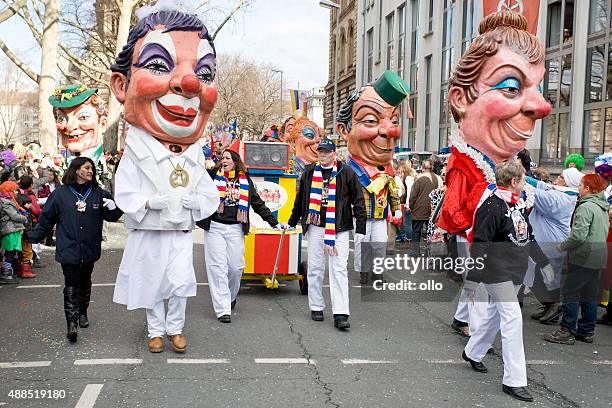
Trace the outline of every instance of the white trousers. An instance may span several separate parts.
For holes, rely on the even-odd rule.
[[[471,332],[471,336],[465,348],[465,354],[471,359],[478,362],[482,360],[495,340],[497,334],[501,329],[502,350],[504,370],[503,379],[503,384],[512,387],[522,387],[527,386],[527,378],[525,357],[523,344],[522,317],[520,306],[516,297],[521,285],[515,285],[510,281],[493,284],[482,284],[491,300],[487,304],[485,317],[475,329]]]
[[[349,231],[337,233],[335,239],[335,244],[338,254],[337,256],[326,255],[324,252],[324,228],[316,226],[310,225],[307,232],[308,248],[308,268],[307,273],[309,306],[311,311],[321,311],[325,309],[325,304],[323,294],[323,284],[326,262],[328,265],[329,271],[330,293],[333,314],[344,314],[349,315],[348,271],[347,267],[349,251]]]
[[[368,219],[366,222],[366,230],[365,237],[361,238],[357,237],[355,230],[354,268],[355,272],[373,272],[370,270],[362,270],[362,259],[372,261],[373,258],[382,258],[386,256],[387,232],[387,220]],[[369,268],[364,264],[364,269],[371,269],[371,264]],[[367,243],[369,244],[362,247],[361,243]],[[356,225],[355,220],[353,225]]]
[[[456,311],[454,318],[461,322],[468,323],[469,333],[471,334],[482,320],[486,313],[487,301],[482,301],[488,296],[484,287],[480,284],[469,280],[468,272],[463,273],[464,284],[461,291]],[[458,257],[468,259],[470,256],[467,240],[461,236],[457,236],[458,250]]]
[[[231,302],[236,299],[240,286],[242,273],[245,267],[244,252],[244,235],[241,224],[224,224],[211,221],[210,231],[204,231],[204,237],[205,263],[211,297],[216,316],[231,315]]]
[[[145,309],[147,319],[149,338],[162,337],[166,334],[170,335],[181,334],[185,323],[185,314],[187,301],[186,297],[171,296],[168,301],[168,310],[166,315],[164,301],[162,300],[155,304],[152,309]]]

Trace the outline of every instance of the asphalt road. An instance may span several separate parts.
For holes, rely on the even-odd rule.
[[[168,348],[161,354],[149,354],[146,345],[146,324],[143,310],[128,312],[123,305],[112,304],[113,285],[121,256],[122,230],[112,226],[102,258],[95,267],[89,329],[80,329],[78,344],[72,345],[66,342],[62,298],[63,277],[49,250],[43,256],[48,265],[37,278],[16,286],[0,286],[0,304],[2,308],[2,337],[0,343],[0,406],[15,407],[404,407],[612,407],[612,327],[598,327],[594,345],[579,343],[572,347],[545,343],[540,337],[555,328],[536,323],[527,316],[536,309],[529,298],[525,307],[525,345],[531,391],[537,401],[531,404],[518,402],[503,394],[501,389],[502,365],[499,342],[494,353],[487,356],[488,375],[475,373],[460,359],[465,340],[452,332],[449,325],[456,304],[449,302],[363,302],[356,274],[350,274],[351,328],[347,333],[334,330],[331,311],[326,311],[324,323],[310,321],[307,296],[301,296],[296,282],[289,282],[274,292],[259,286],[243,285],[231,324],[221,324],[214,317],[204,269],[202,244],[195,245],[194,254],[199,285],[197,297],[189,299],[185,332],[188,342],[187,354],[179,355]],[[25,398],[24,390],[32,390],[31,398]]]

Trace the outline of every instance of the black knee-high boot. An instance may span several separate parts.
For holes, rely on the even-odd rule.
[[[91,282],[89,282],[89,285],[80,288],[79,301],[79,328],[88,328],[89,324],[87,313],[88,307],[90,302],[91,292]]]
[[[67,324],[67,338],[71,343],[75,343],[77,340],[77,331],[79,316],[79,288],[75,287],[64,287],[64,307]]]

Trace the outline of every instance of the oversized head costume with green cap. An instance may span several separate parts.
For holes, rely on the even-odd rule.
[[[393,176],[392,162],[394,150],[397,140],[401,136],[400,119],[402,102],[409,94],[408,86],[398,75],[391,71],[386,71],[374,83],[352,92],[338,114],[337,123],[337,132],[346,140],[349,154],[349,164],[357,174],[361,183],[366,200],[369,219],[386,220],[389,205],[393,211],[399,210],[399,201]]]
[[[103,135],[107,127],[107,111],[95,88],[89,88],[85,85],[77,84],[57,88],[54,93],[48,99],[53,108],[56,121],[56,127],[62,144],[67,150],[70,156],[87,156],[98,162],[103,153]]]

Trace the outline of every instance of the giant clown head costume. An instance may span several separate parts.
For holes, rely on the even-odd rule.
[[[84,85],[77,84],[57,88],[54,93],[48,99],[53,108],[54,115],[56,122],[56,128],[62,144],[72,156],[85,155],[92,158],[99,158],[102,154],[103,135],[107,127],[107,110],[103,102],[97,93],[97,89],[89,88]]]
[[[127,42],[111,69],[111,89],[119,101],[124,104],[124,117],[131,125],[140,128],[159,141],[174,153],[179,153],[187,147],[197,141],[203,133],[209,116],[217,100],[217,91],[212,85],[216,69],[216,52],[211,38],[206,28],[197,16],[174,10],[157,11],[142,18],[130,32]]]
[[[401,129],[399,125],[400,111],[400,104],[409,95],[408,87],[398,75],[391,71],[385,71],[381,77],[373,84],[352,92],[338,114],[337,125],[337,131],[347,142],[348,151],[352,158],[358,160],[365,166],[378,167],[385,167],[391,164],[397,139],[401,136]]]
[[[291,145],[296,157],[304,164],[309,164],[317,161],[317,154],[316,149],[322,137],[320,130],[316,123],[304,117],[302,117],[294,121],[292,125],[289,135],[285,140]]]
[[[525,148],[527,142],[533,134],[536,121],[548,115],[551,111],[551,105],[543,98],[541,86],[545,73],[544,60],[544,49],[538,39],[527,31],[527,21],[522,15],[510,12],[497,12],[485,18],[479,25],[479,35],[459,61],[450,79],[449,96],[450,109],[454,118],[459,124],[459,135],[462,140],[455,140],[454,143],[465,143],[481,152],[495,163],[500,163],[512,157]]]

